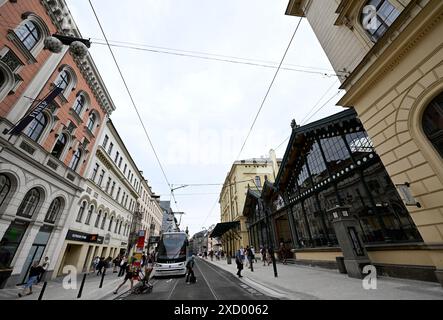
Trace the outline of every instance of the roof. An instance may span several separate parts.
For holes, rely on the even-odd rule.
[[[235,227],[240,226],[240,222],[238,221],[234,222],[230,222],[222,223],[217,224],[213,231],[211,232],[210,237],[213,238],[217,238],[223,236],[224,234],[232,229],[237,228]]]

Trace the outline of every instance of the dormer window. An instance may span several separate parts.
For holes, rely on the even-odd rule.
[[[385,33],[397,18],[400,14],[400,12],[390,1],[386,0],[371,0],[366,3],[362,10],[361,21],[363,27],[367,32],[373,42],[377,42]]]

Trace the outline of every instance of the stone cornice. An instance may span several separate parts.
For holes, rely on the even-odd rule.
[[[424,37],[443,19],[443,2],[430,2],[415,16],[411,18],[410,14],[417,1],[411,1],[411,7],[405,9],[404,16],[409,18],[408,24],[401,31],[393,30],[389,30],[391,34],[385,34],[383,47],[378,43],[372,49],[344,83],[340,87],[348,92],[337,104],[344,107],[353,107],[356,100],[360,96],[366,92],[382,79],[385,75],[394,69],[401,61],[420,41]],[[390,43],[386,40],[391,35]]]
[[[100,74],[89,52],[85,59],[81,59],[74,57],[73,58],[76,63],[78,68],[89,86],[101,108],[106,114],[111,115],[116,108]],[[55,26],[60,34],[68,35],[81,38],[81,34],[66,4],[65,0],[41,0],[41,2]]]

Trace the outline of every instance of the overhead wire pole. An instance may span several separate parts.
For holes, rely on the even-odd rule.
[[[97,13],[91,0],[89,0],[89,3],[99,26],[104,37],[108,47],[121,78],[123,82],[127,92],[130,98],[132,105],[134,108],[142,126],[145,134],[153,151],[153,152],[161,170],[164,178],[168,186],[171,191],[171,194],[177,207],[177,201],[174,194],[164,168],[157,153],[149,134],[145,125],[142,119],[132,94],[127,83],[119,64],[113,51]]]
[[[283,56],[271,82],[264,98],[256,115],[249,131],[237,157],[237,161],[240,157],[243,151],[255,125],[260,114],[268,97],[277,77],[292,43],[299,28],[303,17],[300,17],[300,18],[293,34],[291,38]]]

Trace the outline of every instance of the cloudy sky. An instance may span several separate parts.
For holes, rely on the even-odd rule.
[[[221,184],[239,152],[274,75],[276,69],[256,65],[278,66],[300,18],[284,15],[289,0],[231,0],[219,1],[197,0],[93,0],[94,5],[109,40],[115,44],[147,49],[151,51],[112,47],[171,184]],[[290,122],[294,118],[300,125],[343,110],[333,105],[339,100],[337,78],[332,75],[332,68],[307,21],[303,20],[284,62],[284,69],[280,71],[249,140],[240,158],[266,157],[271,149],[277,148],[290,134]],[[170,192],[107,48],[103,44],[103,37],[87,0],[66,0],[83,37],[92,39],[94,43],[91,52],[117,108],[112,118],[129,151],[156,193],[166,200],[170,200]],[[188,226],[192,234],[220,221],[220,211],[217,201],[221,186],[186,187],[176,191],[177,210],[186,212],[182,222],[183,227]],[[278,157],[282,157],[286,148],[286,143],[277,150]],[[313,118],[308,117],[329,101]],[[245,63],[235,63],[219,60],[228,60]],[[165,51],[175,54],[152,52]],[[203,57],[190,57],[183,54]]]

